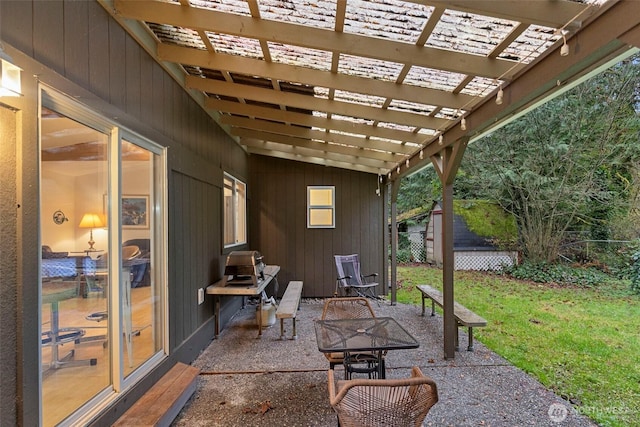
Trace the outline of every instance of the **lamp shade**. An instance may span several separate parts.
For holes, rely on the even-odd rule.
[[[85,213],[79,225],[80,228],[97,228],[104,227],[104,223],[100,214],[92,213]]]

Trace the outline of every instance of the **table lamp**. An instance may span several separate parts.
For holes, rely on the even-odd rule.
[[[94,213],[85,213],[79,225],[80,228],[90,228],[90,240],[88,241],[89,247],[88,251],[95,251],[94,246],[95,242],[93,239],[93,235],[92,233],[94,228],[104,227],[104,224],[102,220],[101,215]]]

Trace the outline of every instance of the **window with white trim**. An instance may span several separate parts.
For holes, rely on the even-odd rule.
[[[335,186],[307,186],[307,228],[335,228]]]
[[[246,185],[245,183],[229,174],[224,173],[224,246],[229,247],[246,243]]]

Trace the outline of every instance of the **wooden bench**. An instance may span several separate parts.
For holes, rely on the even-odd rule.
[[[463,326],[468,327],[468,351],[473,351],[473,327],[483,327],[487,325],[487,321],[485,319],[458,303],[454,301],[454,317],[456,318],[457,326]],[[441,292],[428,285],[417,285],[416,288],[421,292],[422,300],[422,316],[425,316],[425,301],[427,298],[431,299],[432,307],[431,316],[435,316],[435,304],[442,308],[443,306],[443,296]],[[459,348],[457,331],[456,333],[456,342],[455,340],[456,352]]]
[[[195,391],[199,369],[183,363],[177,363],[155,384],[118,419],[114,426],[118,427],[133,426],[169,426]]]
[[[276,312],[276,318],[280,319],[281,339],[285,340],[284,327],[284,319],[291,318],[293,323],[292,339],[297,339],[296,326],[296,313],[299,307],[303,285],[303,281],[290,281],[283,295]]]

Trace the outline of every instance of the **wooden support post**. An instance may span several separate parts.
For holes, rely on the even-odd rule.
[[[457,344],[457,322],[454,315],[454,279],[453,275],[454,269],[453,232],[453,183],[468,141],[467,137],[457,141],[453,144],[444,148],[430,158],[440,178],[443,190],[442,211],[442,229],[443,281],[443,310],[444,332],[444,359],[455,359],[455,351]]]
[[[391,202],[391,267],[392,265],[391,274],[391,305],[396,305],[397,299],[397,259],[398,241],[397,218],[397,201],[400,185],[400,179],[398,179],[392,183],[390,192]]]
[[[453,275],[454,263],[453,240],[453,184],[443,185],[442,218],[442,235],[443,243],[442,248],[443,254],[443,294],[444,340],[444,351],[445,359],[453,359],[455,356],[455,339],[457,332],[456,320],[454,316],[454,292]]]

